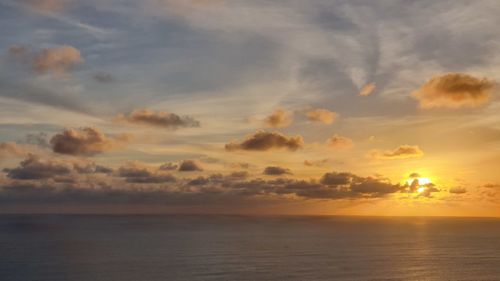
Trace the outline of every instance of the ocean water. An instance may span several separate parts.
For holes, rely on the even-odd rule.
[[[101,281],[197,280],[500,280],[500,219],[424,218],[298,217],[202,216],[169,216],[149,215],[143,216],[67,215],[0,215],[0,281],[26,280],[35,281],[84,280]]]

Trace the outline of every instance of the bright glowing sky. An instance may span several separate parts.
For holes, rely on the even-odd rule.
[[[108,0],[0,0],[0,169],[0,212],[178,212],[288,214],[412,215],[500,216],[500,102],[495,81],[500,65],[499,2],[492,1],[340,1]]]

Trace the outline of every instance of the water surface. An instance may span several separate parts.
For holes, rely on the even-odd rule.
[[[161,216],[157,215],[137,216],[75,215],[0,215],[0,281],[21,280],[53,281],[66,280],[140,281],[155,280],[500,280],[500,220],[492,219],[434,218],[368,218],[346,217],[258,217],[236,216]]]

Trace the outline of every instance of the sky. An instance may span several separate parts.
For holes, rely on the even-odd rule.
[[[500,101],[495,80],[500,71],[500,29],[500,6],[496,0],[473,1],[395,0],[366,1],[316,0],[309,1],[169,0],[0,0],[0,213],[190,213],[413,216],[500,216]]]

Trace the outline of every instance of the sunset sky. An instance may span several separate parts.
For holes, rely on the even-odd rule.
[[[500,73],[500,6],[496,0],[474,1],[395,0],[379,1],[290,0],[286,1],[190,0],[0,0],[0,212],[177,213],[458,216],[500,216],[500,101],[495,80]]]

